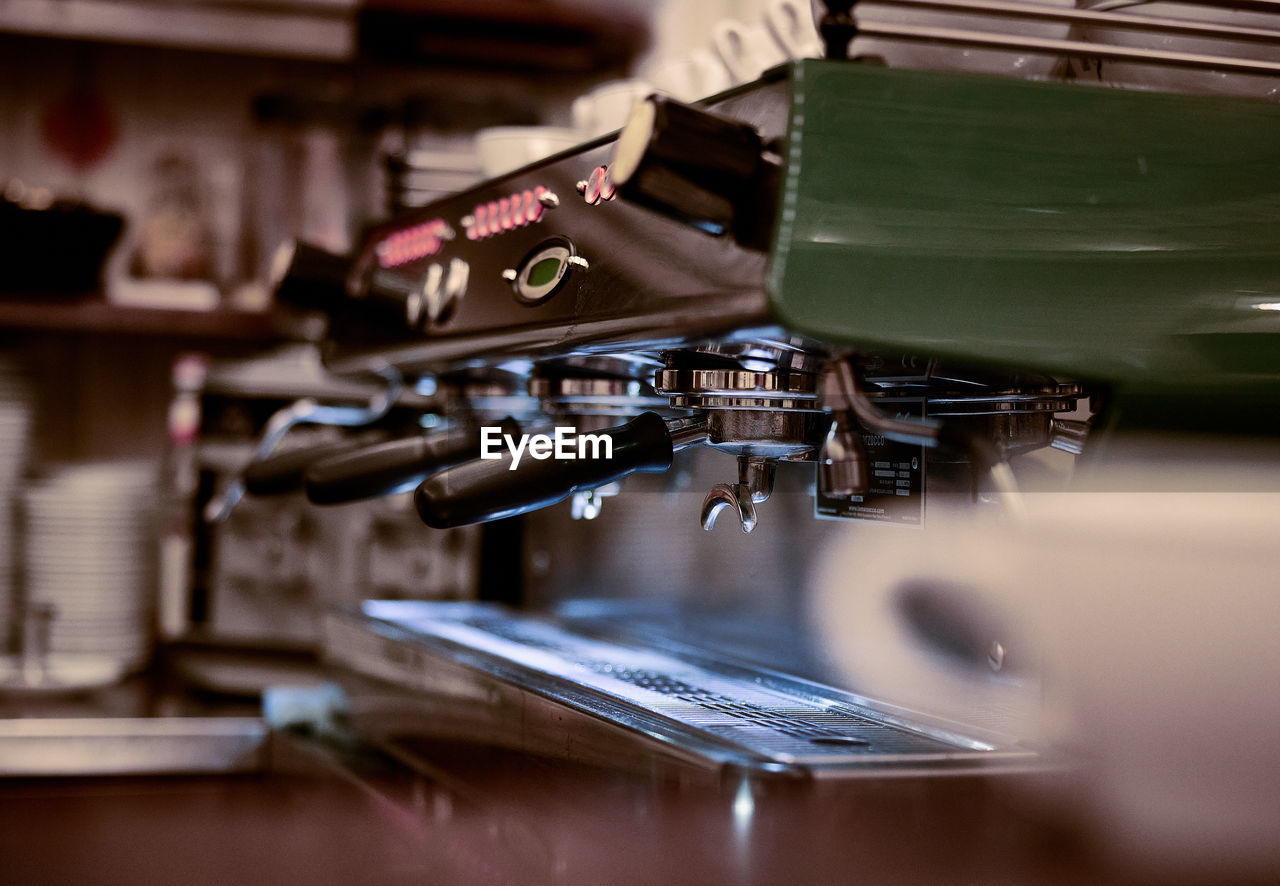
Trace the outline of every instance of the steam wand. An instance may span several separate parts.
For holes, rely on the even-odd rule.
[[[851,495],[866,490],[865,450],[847,424],[847,415],[851,414],[867,429],[890,440],[933,448],[944,448],[967,453],[973,472],[973,491],[976,498],[980,477],[988,476],[1008,508],[1020,518],[1025,512],[1016,480],[1004,454],[999,448],[980,436],[932,418],[906,419],[888,416],[865,394],[854,365],[846,357],[835,361],[829,375],[824,394],[824,404],[838,415],[820,458],[824,478],[838,472],[845,477],[862,479],[862,489],[828,490]],[[830,457],[832,437],[838,437],[845,445],[839,449],[850,466],[841,471]]]
[[[370,398],[367,404],[360,406],[338,406],[322,404],[311,398],[301,399],[273,414],[269,420],[256,445],[250,465],[266,460],[290,430],[299,425],[312,424],[352,427],[362,427],[373,423],[386,416],[395,404],[403,388],[403,379],[397,368],[387,365],[375,374],[383,380],[384,386]],[[231,482],[223,491],[208,502],[203,515],[207,523],[224,523],[246,491],[245,480],[242,475]]]

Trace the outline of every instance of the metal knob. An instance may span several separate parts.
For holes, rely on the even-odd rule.
[[[618,196],[715,235],[730,233],[744,246],[766,249],[773,216],[770,203],[774,198],[777,164],[766,159],[764,141],[753,126],[689,105],[655,95],[637,104],[618,138],[610,171]]]

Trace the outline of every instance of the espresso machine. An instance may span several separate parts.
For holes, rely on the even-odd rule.
[[[429,733],[586,761],[707,775],[729,770],[808,779],[890,772],[1027,770],[1043,762],[993,695],[943,712],[877,695],[873,687],[835,684],[787,621],[811,565],[846,532],[861,533],[851,561],[910,561],[940,504],[961,523],[981,511],[1017,523],[1038,477],[1019,466],[1043,456],[1104,470],[1119,451],[1158,460],[1162,439],[1275,440],[1280,393],[1279,106],[1252,98],[1098,86],[1079,74],[1079,62],[1275,80],[1280,60],[1247,56],[913,24],[832,2],[817,20],[827,58],[796,60],[696,105],[654,95],[637,105],[625,128],[382,224],[348,257],[297,244],[280,255],[279,299],[328,314],[324,369],[335,377],[438,392],[417,426],[389,436],[274,455],[264,446],[246,485],[268,494],[280,478],[319,506],[408,492],[420,521],[440,532],[484,526],[482,570],[503,576],[502,601],[369,600],[327,616],[322,653],[349,686],[352,720],[363,733],[393,743]],[[905,0],[880,6],[957,11],[979,17],[1276,47],[1280,31],[1171,17],[1006,3]],[[1014,639],[979,621],[949,619],[946,589],[902,587],[903,617],[988,685],[1020,683]],[[1064,57],[1056,76],[1032,79],[899,67],[856,49],[865,39]],[[1047,571],[1068,568],[1071,550],[1038,562]]]

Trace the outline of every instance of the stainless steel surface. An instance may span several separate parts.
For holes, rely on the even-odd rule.
[[[42,776],[228,773],[261,771],[265,764],[269,732],[262,719],[242,717],[102,718],[23,718],[0,721],[0,776]]]
[[[738,483],[716,483],[704,498],[698,515],[703,530],[712,531],[722,511],[732,511],[744,533],[752,533],[758,522],[756,504],[766,501],[772,492],[777,458],[808,459],[817,443],[819,428],[815,374],[777,368],[782,351],[762,347],[737,349],[738,368],[666,368],[659,371],[654,382],[658,390],[671,398],[672,406],[702,410],[707,417],[707,442],[712,448],[738,456]],[[690,357],[694,360],[723,361],[728,354],[707,352]]]
[[[766,456],[776,458],[797,458],[806,456],[816,445],[821,414],[811,410],[786,409],[767,402],[760,406],[745,408],[711,408],[707,410],[708,419],[709,443],[717,449],[737,455]]]
[[[332,616],[327,623],[325,655],[332,664],[424,695],[453,693],[474,718],[487,710],[492,716],[489,740],[522,747],[561,721],[563,752],[581,758],[645,752],[704,768],[737,767],[763,773],[835,777],[899,771],[971,771],[1034,764],[1035,756],[1002,743],[998,737],[967,734],[950,724],[910,719],[909,715],[827,687],[687,650],[664,650],[651,644],[602,639],[577,632],[549,620],[515,614],[497,607],[471,604],[415,604],[396,601],[369,601],[360,612]],[[571,716],[594,721],[597,746],[591,747],[592,730],[574,731]],[[423,734],[442,727],[446,714],[416,723]],[[410,734],[413,726],[401,722],[399,734]]]
[[[1017,50],[1109,60],[1127,61],[1228,71],[1247,74],[1280,75],[1280,62],[1258,60],[1149,48],[1142,48],[1018,35],[1014,36],[947,28],[868,21],[859,23],[858,36],[898,39],[934,43]]]
[[[707,439],[707,421],[702,418],[687,418],[668,421],[668,429],[671,436],[673,453],[679,452],[690,447],[703,444]]]
[[[1053,448],[1077,455],[1083,452],[1090,429],[1089,424],[1085,422],[1054,418],[1051,423],[1051,435],[1050,444]]]
[[[829,408],[836,411],[846,410],[852,412],[862,424],[871,430],[892,440],[931,447],[937,445],[941,428],[940,423],[935,420],[925,419],[912,420],[895,418],[884,413],[864,392],[849,361],[842,359],[835,362],[823,388],[823,403]]]
[[[965,12],[1004,17],[1066,22],[1212,38],[1220,38],[1253,42],[1280,43],[1280,30],[1128,14],[1110,9],[1071,9],[997,0],[876,0],[876,5],[943,11]],[[1199,4],[1214,9],[1230,8],[1233,4],[1220,2]],[[1145,0],[1127,2],[1121,9],[1131,6],[1141,6]],[[1280,5],[1273,10],[1280,12]]]
[[[529,394],[540,399],[545,412],[560,415],[634,415],[646,410],[667,408],[667,398],[657,395],[648,384],[629,378],[603,377],[556,377],[536,376],[529,381]]]
[[[664,369],[657,374],[655,385],[659,391],[670,396],[672,406],[700,408],[711,410],[766,409],[773,411],[817,411],[816,394],[816,375],[781,370],[753,371],[746,369]]]
[[[934,416],[987,414],[1027,412],[1060,412],[1073,410],[1077,401],[1082,397],[1081,386],[1077,384],[1052,384],[1039,389],[996,391],[992,393],[972,393],[949,395],[930,395],[927,401],[930,414]]]

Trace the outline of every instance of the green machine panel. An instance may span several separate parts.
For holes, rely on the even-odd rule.
[[[786,165],[768,284],[772,306],[787,327],[827,341],[1038,369],[1140,391],[1280,388],[1280,107],[1269,103],[908,70],[814,60],[794,64]]]

